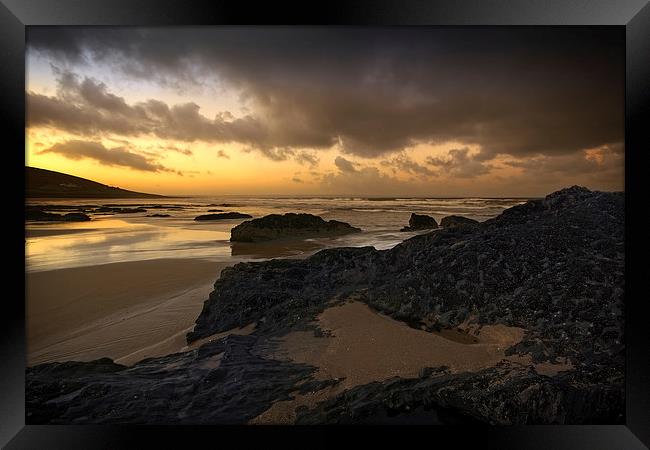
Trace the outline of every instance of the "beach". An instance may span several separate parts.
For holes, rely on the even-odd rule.
[[[344,204],[358,200],[332,200],[322,215],[333,221],[352,216],[353,233],[333,237],[291,238],[294,214],[274,225],[282,237],[266,242],[229,243],[227,230],[243,222],[231,219],[197,224],[192,218],[215,206],[194,201],[159,221],[140,209],[137,213],[104,215],[95,207],[85,207],[92,220],[81,223],[27,224],[27,230],[41,230],[27,238],[27,273],[28,407],[31,423],[220,423],[275,424],[382,423],[397,415],[430,423],[585,423],[620,420],[622,394],[620,356],[620,324],[622,195],[572,187],[514,207],[492,220],[477,213],[497,206],[487,200],[447,200],[446,206],[463,217],[440,217],[441,200],[415,200],[442,226],[405,232],[399,230],[413,223],[405,207],[395,213],[396,200],[374,200],[373,211]],[[258,219],[266,206],[234,207]],[[470,204],[482,221],[465,218]],[[593,240],[607,245],[595,246],[583,238],[589,229]],[[570,280],[569,288],[555,288],[556,280]],[[287,202],[283,208],[301,211],[298,203]],[[539,402],[554,406],[537,413]],[[597,372],[603,366],[614,379]],[[600,286],[617,286],[611,294]]]
[[[276,198],[258,197],[189,197],[156,202],[134,199],[32,199],[30,205],[47,205],[65,212],[77,206],[86,211],[106,205],[147,210],[128,214],[99,212],[90,213],[91,220],[84,222],[27,222],[25,230],[26,248],[26,305],[28,365],[58,361],[87,361],[105,356],[123,364],[132,364],[144,358],[181,351],[186,345],[185,334],[190,331],[223,268],[245,261],[263,261],[276,258],[305,258],[323,248],[372,246],[379,249],[391,248],[404,240],[423,232],[399,232],[400,228],[407,224],[411,211],[427,213],[439,219],[445,214],[461,214],[481,220],[491,217],[508,205],[520,203],[521,199],[451,199],[397,198],[375,199],[359,197]],[[295,212],[317,214],[325,218],[346,221],[362,229],[362,233],[312,239],[298,239],[257,243],[229,242],[231,228],[241,223],[243,219],[196,222],[193,218],[216,208],[225,211],[240,211],[258,217],[273,213]],[[150,217],[153,212],[163,212],[169,217]]]
[[[46,362],[71,360],[86,361],[106,356],[127,365],[145,357],[158,356],[179,351],[185,346],[185,334],[192,326],[221,271],[228,264],[196,259],[160,259],[145,261],[125,262],[30,273],[26,274],[26,320],[28,349],[27,360],[28,365]]]

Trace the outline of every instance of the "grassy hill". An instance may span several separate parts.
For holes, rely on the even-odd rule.
[[[161,198],[165,196],[160,195],[136,192],[122,189],[106,185],[86,179],[58,172],[42,169],[30,167],[25,167],[26,173],[25,197],[30,198]]]

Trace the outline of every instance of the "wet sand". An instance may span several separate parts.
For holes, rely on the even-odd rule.
[[[349,302],[343,305],[328,308],[317,318],[320,328],[331,333],[330,337],[318,338],[311,331],[292,332],[279,340],[278,351],[268,356],[276,358],[288,359],[318,367],[316,379],[344,379],[337,385],[304,395],[294,394],[294,400],[277,402],[268,410],[250,422],[255,424],[272,423],[292,423],[295,419],[295,409],[302,405],[312,407],[317,403],[355,386],[388,379],[393,377],[416,378],[422,368],[448,366],[451,372],[474,371],[495,365],[505,357],[504,350],[522,340],[525,329],[498,325],[484,326],[475,331],[476,341],[455,338],[454,333],[467,336],[464,332],[450,331],[440,334],[414,329],[403,323],[373,311],[365,304],[358,302]]]
[[[45,362],[71,360],[86,361],[102,357],[109,357],[123,364],[129,364],[146,357],[160,356],[179,351],[186,346],[185,333],[190,330],[222,269],[229,264],[196,259],[160,259],[146,261],[126,262],[30,273],[26,273],[27,364],[32,365]]]

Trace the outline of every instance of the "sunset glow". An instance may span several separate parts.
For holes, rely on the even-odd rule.
[[[133,190],[177,195],[342,195],[467,196],[535,196],[573,183],[604,191],[623,189],[622,71],[616,66],[617,50],[599,47],[599,37],[576,30],[553,34],[553,44],[543,44],[543,32],[509,31],[527,44],[519,48],[504,31],[478,35],[469,30],[392,30],[381,33],[351,29],[342,34],[328,29],[179,29],[173,40],[157,29],[101,29],[31,28],[28,38],[27,79],[28,119],[26,165],[58,171]],[[318,49],[317,55],[301,39]],[[347,39],[355,44],[342,46]]]

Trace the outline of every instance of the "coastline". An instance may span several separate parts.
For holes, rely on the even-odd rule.
[[[274,424],[377,423],[408,418],[423,411],[430,423],[487,423],[491,424],[620,422],[624,395],[620,318],[623,277],[621,243],[624,196],[620,193],[602,193],[575,186],[508,209],[493,219],[416,235],[389,249],[351,246],[325,249],[305,258],[274,258],[264,261],[243,261],[218,274],[216,262],[176,259],[113,264],[47,272],[32,274],[31,298],[42,298],[35,313],[32,307],[28,328],[41,349],[30,348],[30,360],[77,361],[37,364],[27,368],[27,409],[30,423],[227,423]],[[538,409],[540,402],[553,408]]]

